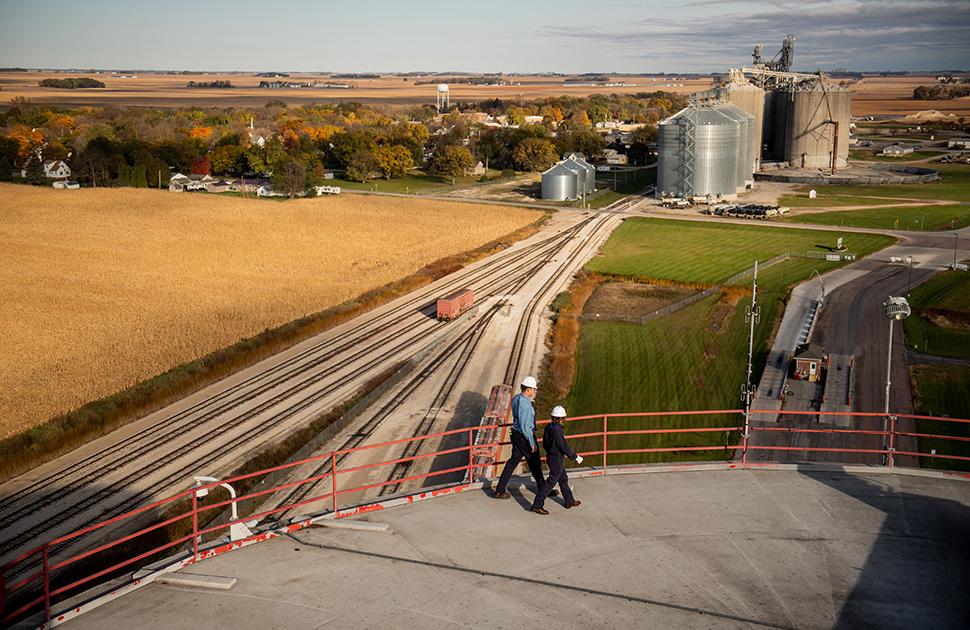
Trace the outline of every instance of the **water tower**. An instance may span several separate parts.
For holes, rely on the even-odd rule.
[[[449,108],[450,104],[449,91],[449,86],[446,84],[438,84],[436,94],[436,105],[439,112],[446,112]]]

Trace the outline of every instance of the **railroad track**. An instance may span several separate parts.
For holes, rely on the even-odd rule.
[[[610,221],[610,216],[604,216],[599,222],[551,276],[547,279],[529,302],[520,319],[503,382],[512,383],[518,376],[525,353],[525,342],[528,336],[529,324],[534,316],[540,313],[550,299],[550,291],[561,282],[566,274],[571,273],[576,260],[583,254],[589,242],[597,236],[600,229]],[[438,415],[440,408],[450,395],[476,346],[480,333],[473,343],[468,345],[468,358],[461,357],[454,367],[449,370],[428,411],[416,427],[411,437],[420,437],[431,433]],[[387,496],[395,494],[400,491],[402,483],[390,483],[397,479],[407,478],[415,460],[396,463],[385,479],[385,484],[379,492],[380,496]],[[405,444],[398,458],[402,459],[416,456],[424,444],[420,441],[413,441]],[[482,333],[490,320],[490,316],[482,322]],[[429,366],[437,366],[439,362],[432,362]]]
[[[301,380],[281,393],[271,391],[279,386],[274,380],[294,376],[326,363],[344,351],[358,345],[361,338],[374,337],[394,326],[383,322],[397,321],[401,315],[430,308],[423,302],[446,288],[438,287],[421,292],[415,298],[367,322],[362,329],[347,330],[283,362],[177,414],[163,419],[143,432],[104,449],[32,486],[3,498],[0,509],[18,505],[0,518],[0,526],[6,531],[20,519],[64,501],[65,497],[103,479],[139,458],[147,459],[165,449],[167,439],[200,426],[236,407],[251,403],[261,395],[274,394],[239,417],[233,417],[229,422],[212,427],[191,443],[197,446],[268,411],[282,400],[350,365],[354,361],[348,358],[328,366],[326,371]],[[124,501],[111,507],[111,511],[117,512],[140,503],[157,492],[156,488],[168,488],[232,450],[282,425],[289,419],[338,389],[336,384],[324,388],[277,414],[269,426],[261,424],[239,434],[228,442],[220,443],[152,483],[150,487],[132,494]],[[534,265],[592,219],[588,219],[567,230],[495,259],[455,278],[449,285],[458,286],[487,280],[484,294],[503,291],[509,271],[530,274]],[[183,446],[150,458],[151,464],[142,471],[87,494],[86,498],[58,511],[61,521],[79,515],[133,482],[147,478],[153,471],[186,455],[192,446]],[[45,521],[26,529],[0,543],[0,555],[23,547],[49,529]],[[427,330],[378,354],[378,361],[435,332],[438,324],[431,321]],[[396,332],[397,336],[418,330],[425,322],[419,320]],[[387,347],[387,340],[377,339],[365,348]],[[106,515],[100,512],[79,527],[98,520]],[[204,411],[202,416],[178,423],[199,411]],[[56,485],[54,492],[41,492]]]
[[[440,366],[459,355],[453,367],[449,369],[431,401],[427,411],[415,428],[411,437],[419,437],[429,433],[437,420],[441,407],[450,396],[473,355],[481,338],[492,320],[505,304],[499,303],[491,307],[473,326],[426,363],[426,367],[413,377],[370,419],[334,451],[343,451],[359,446],[395,411],[420,387],[440,371]],[[548,292],[548,288],[560,279],[564,269],[570,268],[584,248],[608,218],[604,218],[561,267],[540,289],[539,296]],[[291,505],[303,502],[322,484],[304,484],[293,488],[279,500],[273,502],[277,505]],[[386,479],[387,483],[406,477],[414,462],[396,462]],[[328,474],[331,470],[331,461],[322,460],[306,474],[296,473],[302,478],[313,478]],[[399,458],[413,457],[418,454],[422,445],[419,441],[406,443]],[[400,484],[391,483],[382,487],[379,492],[380,496],[392,495],[399,491]],[[518,281],[512,291],[516,292],[529,281],[530,276],[525,276]],[[335,458],[336,465],[343,464],[348,455],[343,453]],[[288,510],[280,514],[281,519],[293,511]],[[588,225],[591,221],[584,221],[581,227]],[[578,229],[571,234],[576,234],[582,230]],[[521,343],[517,351],[522,352]]]

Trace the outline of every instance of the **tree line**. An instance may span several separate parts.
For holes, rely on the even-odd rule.
[[[395,109],[350,102],[289,107],[278,99],[261,108],[180,108],[176,109],[66,108],[14,99],[8,111],[0,115],[0,179],[9,179],[13,170],[25,169],[36,179],[43,159],[67,160],[75,178],[90,186],[166,186],[173,172],[235,177],[271,177],[276,188],[292,195],[322,182],[328,169],[343,171],[351,181],[401,178],[414,168],[454,180],[480,161],[490,169],[506,171],[542,171],[556,162],[563,154],[575,151],[592,157],[607,146],[604,137],[593,129],[593,119],[623,111],[644,117],[669,115],[684,97],[652,94],[641,104],[629,97],[543,99],[537,102],[513,103],[494,100],[479,104],[480,110],[504,118],[507,126],[483,125],[480,116],[466,115],[469,108],[439,116],[432,105]],[[647,146],[655,140],[656,128],[648,124],[633,132],[630,146],[613,145],[629,155],[631,162],[644,163]],[[541,123],[524,124],[524,115],[543,115]]]
[[[66,89],[91,88],[104,88],[106,84],[95,79],[84,77],[79,78],[49,78],[39,81],[38,86],[43,87]]]

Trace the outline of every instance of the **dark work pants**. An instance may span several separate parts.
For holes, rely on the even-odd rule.
[[[510,438],[512,445],[512,453],[503,470],[495,493],[500,494],[505,493],[510,480],[518,464],[525,458],[536,484],[537,490],[544,482],[541,466],[541,456],[538,449],[533,451],[527,437],[518,431],[512,430]]]
[[[549,495],[553,488],[558,483],[562,497],[566,506],[571,506],[574,500],[574,498],[568,483],[568,476],[564,465],[564,461],[562,457],[551,456],[546,458],[549,466],[549,475],[541,487],[535,498],[532,508],[543,508],[545,500]]]

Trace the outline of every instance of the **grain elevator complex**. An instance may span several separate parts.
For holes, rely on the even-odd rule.
[[[705,197],[729,199],[752,185],[755,171],[771,168],[822,169],[832,173],[847,165],[850,121],[851,93],[821,73],[811,74],[792,72],[794,37],[789,34],[780,51],[770,62],[761,60],[761,46],[755,46],[752,67],[733,69],[711,90],[692,95],[689,106],[659,124],[657,197]]]

